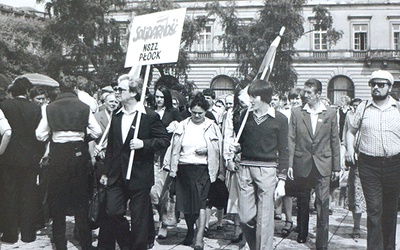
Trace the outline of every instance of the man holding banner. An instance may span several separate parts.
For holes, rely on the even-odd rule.
[[[239,186],[239,191],[238,204],[242,230],[245,236],[251,250],[273,249],[274,223],[274,197],[283,197],[285,192],[284,188],[289,157],[288,152],[288,122],[285,116],[270,106],[273,90],[271,84],[263,80],[256,80],[248,87],[248,92],[252,111],[246,117],[244,128],[238,144],[232,143],[229,148],[232,152],[237,153],[241,152],[241,166],[237,171]],[[230,167],[232,161],[228,162],[228,170]]]
[[[111,123],[105,160],[105,169],[101,178],[100,182],[108,186],[107,201],[107,213],[110,217],[111,223],[108,225],[110,233],[107,246],[102,246],[108,249],[115,247],[115,238],[121,249],[143,250],[147,249],[148,230],[151,225],[152,211],[150,197],[150,190],[154,183],[154,152],[168,147],[170,143],[166,130],[162,123],[158,114],[151,110],[145,107],[139,102],[142,90],[143,81],[139,79],[134,80],[126,78],[119,81],[118,86],[115,88],[117,100],[121,102],[122,108],[113,115]],[[129,225],[127,220],[124,216],[128,199],[130,201],[129,206],[131,217],[131,228],[129,231]],[[133,164],[129,164],[131,150],[135,150]],[[131,174],[127,178],[128,167],[132,168]],[[133,136],[136,129],[138,129],[137,138]],[[138,127],[136,121],[140,117],[140,122]]]

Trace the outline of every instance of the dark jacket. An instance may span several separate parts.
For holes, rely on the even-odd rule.
[[[127,185],[130,190],[144,189],[149,188],[154,185],[154,152],[161,149],[167,148],[170,144],[166,130],[160,119],[159,115],[150,109],[146,108],[146,114],[142,114],[138,136],[144,143],[144,147],[135,151],[134,161],[130,180],[126,180],[126,177],[131,150],[130,149],[130,142],[134,134],[134,127],[136,123],[137,116],[135,117],[124,144],[122,143],[121,124],[123,113],[118,111],[114,114],[111,123],[110,131],[108,137],[108,143],[106,151],[105,164],[105,168],[99,171],[108,176],[108,185],[111,185],[117,181],[120,177],[125,180]]]
[[[35,131],[41,119],[41,111],[40,107],[23,98],[16,98],[4,101],[0,106],[12,129],[12,134],[11,139],[5,152],[2,157],[4,164],[16,166],[33,166],[38,165],[40,160],[44,153],[45,148],[45,144],[36,139]]]
[[[340,172],[340,142],[338,132],[337,112],[329,107],[318,115],[318,120],[315,133],[313,135],[310,114],[303,108],[299,107],[292,110],[289,128],[289,167],[293,167],[294,175],[300,177],[308,177],[311,172],[313,164],[314,163],[319,172],[323,176],[330,176],[333,171]]]

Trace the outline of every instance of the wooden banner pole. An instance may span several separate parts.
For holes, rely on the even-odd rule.
[[[146,68],[145,76],[143,84],[142,92],[141,94],[140,103],[144,106],[146,95],[147,83],[149,78],[150,70],[151,65],[147,65]],[[130,180],[131,175],[132,171],[133,163],[135,152],[135,150],[131,150],[128,166],[128,168],[126,178],[128,180]],[[133,139],[137,139],[140,126],[141,116],[142,114],[139,109],[139,111],[137,113],[135,128]]]

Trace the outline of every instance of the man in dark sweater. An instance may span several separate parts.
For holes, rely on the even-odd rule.
[[[248,92],[252,111],[250,111],[238,144],[234,144],[230,145],[230,150],[237,153],[241,151],[241,159],[240,166],[237,170],[239,183],[239,213],[242,229],[251,250],[268,249],[273,249],[274,223],[274,196],[279,197],[284,195],[284,188],[288,163],[288,122],[286,117],[281,113],[270,106],[272,95],[272,86],[268,82],[261,80],[256,80],[248,87]],[[232,161],[228,161],[228,170],[235,170],[235,165]]]
[[[75,217],[75,221],[79,234],[80,244],[83,250],[87,250],[92,248],[91,230],[88,223],[89,171],[90,158],[87,141],[97,138],[101,133],[101,129],[94,116],[91,112],[89,106],[79,100],[74,91],[76,81],[76,77],[65,77],[60,83],[60,87],[61,93],[54,102],[48,105],[41,121],[36,131],[36,135],[39,140],[44,141],[50,140],[50,148],[49,193],[49,202],[50,212],[53,219],[53,239],[57,250],[62,250],[67,249],[67,242],[65,234],[66,230],[66,226],[65,215],[72,213]]]

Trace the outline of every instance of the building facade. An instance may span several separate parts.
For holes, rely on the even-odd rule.
[[[354,0],[348,1],[338,0],[332,1],[310,0],[303,6],[304,26],[304,31],[313,30],[315,19],[312,12],[313,6],[322,5],[328,9],[333,19],[333,28],[343,31],[343,38],[334,46],[330,46],[326,38],[326,31],[322,30],[308,33],[301,38],[295,45],[297,52],[293,64],[298,76],[297,86],[302,87],[307,78],[315,77],[324,83],[322,95],[337,104],[341,96],[346,95],[365,99],[370,97],[370,90],[367,83],[370,75],[374,70],[383,69],[392,72],[395,78],[395,84],[392,92],[396,97],[400,97],[400,0]],[[210,17],[198,41],[190,50],[190,57],[193,62],[190,69],[188,79],[194,81],[199,89],[211,87],[215,89],[218,95],[223,95],[231,91],[234,85],[227,76],[242,77],[237,69],[237,63],[233,55],[227,55],[223,53],[222,48],[215,37],[223,32],[219,19]],[[258,11],[263,7],[264,1],[236,0],[235,3],[238,15],[245,22],[257,18]],[[116,8],[109,15],[124,24],[121,31],[128,33],[129,22],[133,19],[135,7],[142,1],[128,1],[128,5],[122,9]],[[208,15],[204,6],[211,1],[185,1],[179,0],[174,2],[187,9],[186,16]],[[222,6],[230,1],[219,1]]]

